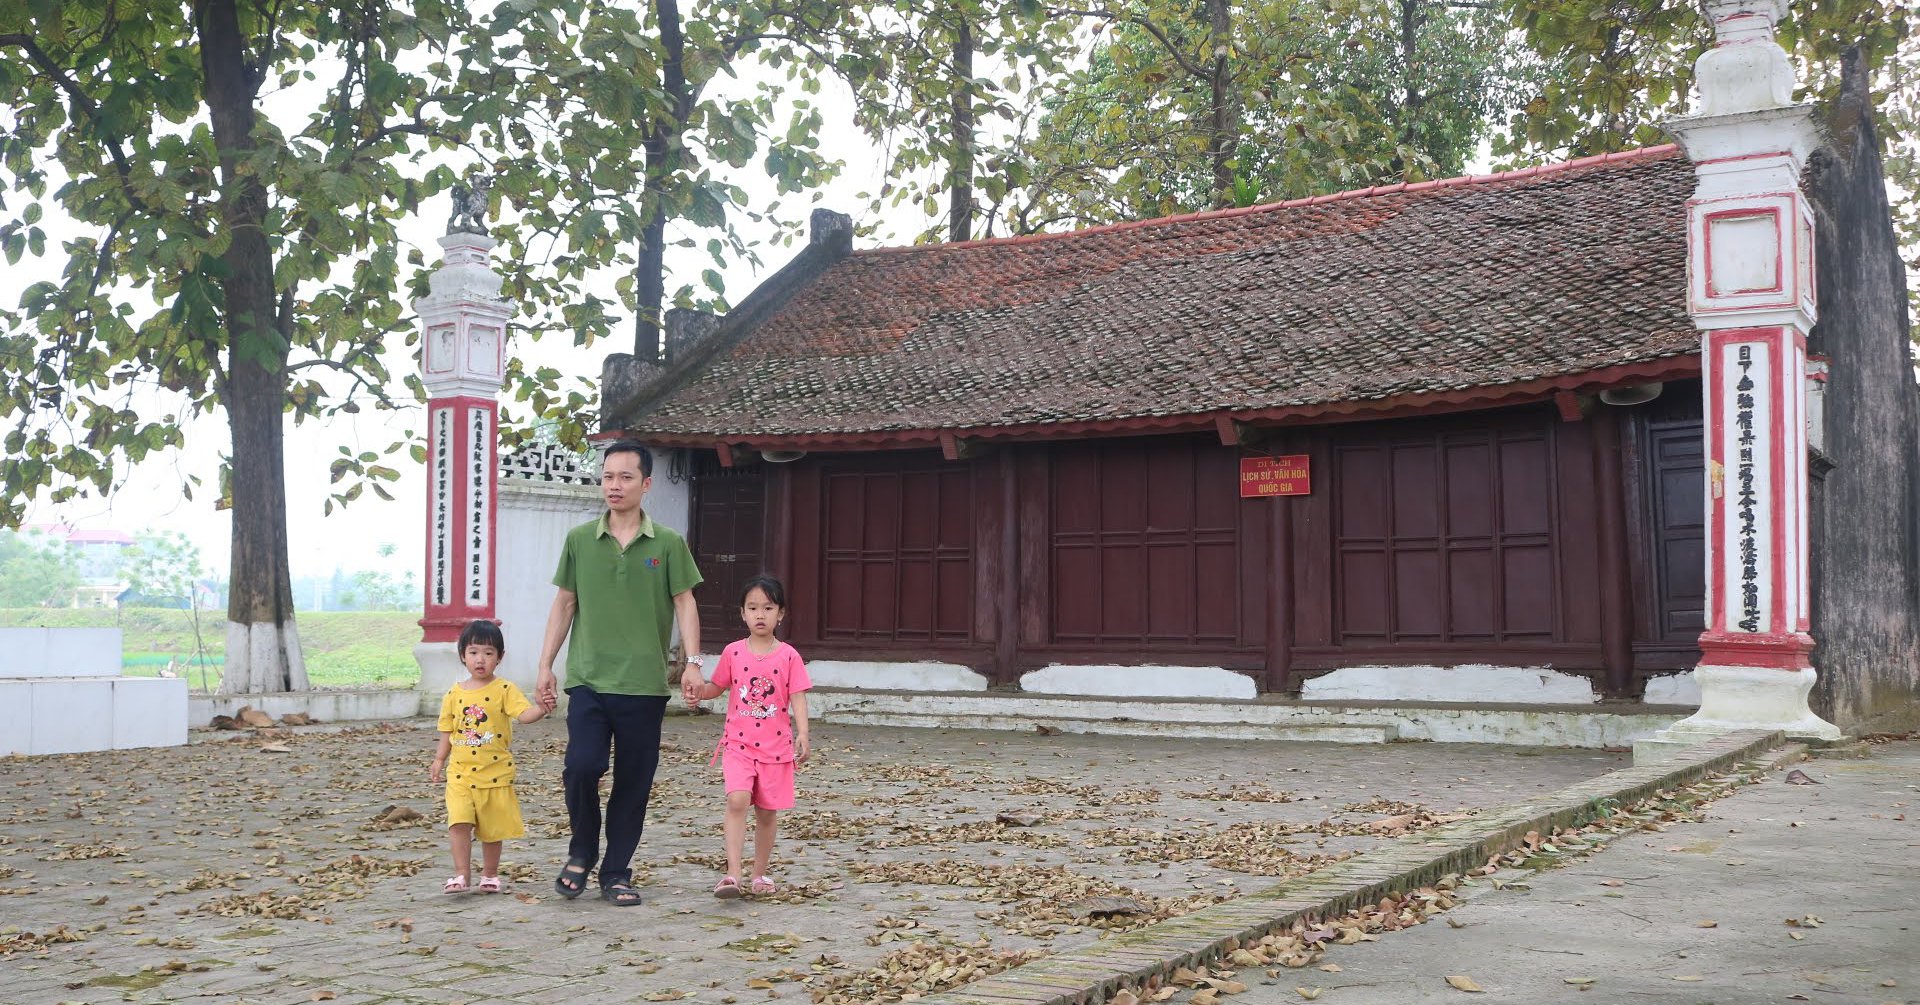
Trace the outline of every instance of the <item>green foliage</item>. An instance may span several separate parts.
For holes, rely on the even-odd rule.
[[[1529,43],[1554,69],[1540,93],[1517,114],[1501,149],[1509,153],[1556,157],[1579,156],[1666,141],[1658,123],[1686,111],[1696,59],[1713,43],[1712,29],[1697,4],[1666,0],[1637,4],[1608,3],[1603,0],[1513,0],[1513,18]],[[1778,39],[1796,61],[1802,81],[1801,99],[1827,99],[1838,91],[1840,55],[1857,44],[1873,68],[1882,68],[1904,45],[1909,29],[1906,6],[1892,0],[1829,0],[1791,5]],[[1882,74],[1876,98],[1884,101],[1902,86],[1896,74]]]
[[[190,607],[195,601],[195,585],[205,572],[198,547],[180,532],[142,532],[122,556],[120,575],[127,581],[136,603],[141,606]]]
[[[1059,16],[1034,0],[950,0],[912,5],[867,0],[838,6],[837,16],[816,26],[816,44],[770,48],[764,56],[772,66],[790,66],[790,74],[807,92],[818,91],[820,82],[801,73],[831,72],[849,87],[856,102],[856,123],[882,146],[887,182],[869,197],[871,211],[890,206],[922,206],[930,219],[923,240],[945,233],[951,221],[944,218],[939,198],[959,184],[978,189],[979,213],[992,229],[1000,206],[1028,182],[1026,165],[1009,146],[1027,97],[1062,71],[1075,53],[1075,18]],[[959,108],[967,109],[967,122],[955,121]]]
[[[778,92],[722,94],[728,63],[795,29],[776,7],[716,0],[689,8],[678,48],[662,39],[660,6],[631,8],[574,0],[471,5],[431,0],[347,8],[309,0],[259,6],[211,0],[197,8],[235,12],[248,91],[223,104],[207,73],[219,57],[188,7],[85,1],[7,5],[0,13],[0,99],[9,127],[0,134],[0,249],[8,257],[61,255],[61,278],[25,289],[18,304],[0,304],[0,410],[9,416],[0,525],[16,524],[36,493],[56,502],[109,489],[128,465],[180,444],[186,417],[230,406],[236,365],[284,366],[285,409],[298,421],[365,409],[409,406],[422,394],[410,358],[419,340],[408,304],[423,292],[430,253],[403,247],[395,227],[454,184],[458,164],[492,171],[507,292],[520,307],[516,335],[560,334],[583,345],[612,332],[619,308],[587,290],[596,270],[633,268],[635,243],[657,214],[707,243],[717,260],[749,253],[734,225],[771,219],[772,207],[749,206],[734,173],[759,160],[791,192],[818,184],[833,168],[815,147],[818,112],[781,104]],[[523,418],[551,418],[576,445],[594,402],[590,384],[514,364],[509,396]],[[237,317],[250,276],[224,257],[247,211],[267,237],[264,271],[273,318]],[[383,488],[419,441],[409,438],[334,465],[337,504]],[[220,112],[252,115],[251,150],[216,149]],[[39,224],[50,201],[89,230],[53,245]],[[671,118],[671,163],[648,165],[641,151]],[[690,282],[668,292],[672,301],[702,306],[717,294]],[[664,85],[671,63],[688,81],[690,104],[676,106]],[[220,495],[258,491],[221,475]],[[413,395],[393,395],[396,369]]]
[[[319,687],[372,686],[407,687],[418,681],[418,667],[411,650],[420,637],[418,609],[400,612],[343,612],[303,613],[300,617],[302,647],[310,680]],[[200,683],[194,627],[190,611],[151,608],[95,609],[0,609],[0,627],[118,627],[123,633],[123,670],[131,676],[153,676],[170,661],[196,688]],[[217,682],[224,657],[225,625],[216,619],[201,626],[213,682]]]
[[[70,604],[81,580],[78,553],[67,543],[33,531],[22,533],[0,529],[0,607],[61,607]]]
[[[348,611],[385,611],[408,610],[418,607],[421,602],[422,592],[411,570],[400,578],[386,571],[361,570],[352,574],[346,587],[335,597],[335,605],[340,609]]]
[[[1012,230],[1027,231],[1193,211],[1218,204],[1247,205],[1343,189],[1459,173],[1501,109],[1517,101],[1539,72],[1535,62],[1513,45],[1499,12],[1426,0],[1265,0],[1232,6],[1232,35],[1224,50],[1214,44],[1207,9],[1194,3],[1141,0],[1114,17],[1086,65],[1048,92],[1039,121],[1019,153],[1028,181],[1021,204],[1010,209]],[[1231,185],[1219,193],[1211,159],[1214,101],[1230,107]],[[1216,97],[1208,56],[1226,52],[1224,86]]]

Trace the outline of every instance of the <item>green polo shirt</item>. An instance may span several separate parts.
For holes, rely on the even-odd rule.
[[[639,532],[624,549],[608,529],[608,515],[604,512],[598,520],[573,528],[567,536],[552,584],[576,594],[578,604],[572,625],[566,669],[566,687],[585,685],[600,693],[668,696],[666,655],[672,641],[673,597],[700,584],[702,579],[683,536],[643,515]]]

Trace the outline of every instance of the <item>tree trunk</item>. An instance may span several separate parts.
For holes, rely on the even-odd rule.
[[[1232,25],[1230,0],[1207,0],[1210,23],[1209,43],[1212,68],[1209,80],[1211,102],[1208,126],[1212,166],[1212,203],[1215,208],[1231,207],[1234,177],[1233,159],[1237,149],[1237,123],[1232,100],[1229,67]]]
[[[663,348],[661,332],[665,306],[665,233],[668,217],[664,203],[665,181],[678,166],[678,142],[692,115],[694,98],[685,74],[685,42],[677,0],[655,0],[653,7],[665,56],[662,68],[662,85],[672,104],[669,116],[656,118],[646,134],[644,204],[648,209],[636,270],[636,292],[638,300],[634,357],[644,360],[657,360]]]
[[[250,69],[233,0],[200,0],[195,13],[211,128],[220,154],[222,224],[231,241],[222,258],[226,274],[221,283],[229,348],[225,400],[232,436],[230,489],[233,521],[226,659],[221,690],[229,694],[305,690],[308,686],[294,623],[287,541],[283,446],[288,341],[276,321],[272,252],[263,228],[268,206],[267,192],[256,175],[239,173],[238,166],[254,148],[255,102],[259,80]]]
[[[1418,111],[1424,99],[1419,89],[1418,44],[1418,32],[1421,25],[1421,0],[1400,0],[1401,15],[1400,34],[1403,92],[1401,113],[1402,117],[1400,140],[1404,146],[1412,147],[1416,138],[1415,125]],[[1404,158],[1396,155],[1394,165],[1396,173],[1405,173]]]
[[[972,86],[974,42],[971,26],[962,12],[956,10],[952,56],[953,90],[951,117],[953,150],[949,164],[950,216],[949,241],[957,242],[970,240],[972,219],[975,209],[971,180],[974,169],[975,127]]]
[[[639,361],[657,361],[662,351],[661,324],[664,306],[664,265],[666,214],[659,202],[663,187],[654,172],[655,143],[649,139],[647,146],[648,176],[642,196],[654,204],[642,233],[636,269],[636,288],[637,304],[633,355]]]
[[[1807,187],[1816,216],[1819,321],[1808,348],[1831,359],[1824,397],[1824,453],[1833,467],[1817,485],[1821,517],[1808,528],[1814,541],[1813,658],[1819,674],[1815,708],[1849,733],[1910,729],[1920,724],[1920,518],[1920,392],[1913,380],[1906,279],[1889,207],[1867,71],[1857,49],[1844,55],[1841,93],[1826,111],[1828,145],[1814,153]]]

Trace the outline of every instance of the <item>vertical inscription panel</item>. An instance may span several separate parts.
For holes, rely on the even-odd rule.
[[[1727,342],[1719,349],[1719,426],[1724,495],[1717,547],[1723,595],[1717,598],[1727,631],[1757,633],[1770,630],[1772,613],[1773,517],[1772,414],[1774,410],[1771,351],[1766,342]]]
[[[454,482],[453,465],[454,437],[453,408],[439,407],[432,410],[431,425],[430,486],[429,597],[433,605],[445,606],[451,603],[453,528],[453,498]]]
[[[463,476],[468,481],[465,571],[466,604],[474,608],[489,608],[491,596],[491,517],[492,495],[488,481],[492,468],[490,457],[494,438],[492,408],[473,405],[467,409],[466,454]]]

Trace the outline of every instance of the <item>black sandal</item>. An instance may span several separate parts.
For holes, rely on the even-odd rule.
[[[591,862],[570,857],[559,876],[553,881],[556,892],[566,899],[575,899],[584,892],[584,884],[591,866]],[[577,877],[570,885],[568,881],[570,877]]]
[[[642,903],[642,896],[628,882],[617,882],[603,887],[601,891],[601,898],[619,907],[636,906]]]

